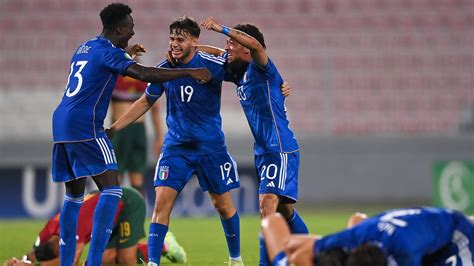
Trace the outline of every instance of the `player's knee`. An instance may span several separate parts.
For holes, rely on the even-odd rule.
[[[260,196],[259,204],[259,208],[260,214],[262,218],[267,216],[276,212],[277,207],[278,203],[278,198],[276,195],[268,194],[264,194]]]
[[[103,254],[102,260],[103,264],[107,264],[111,265],[116,263],[116,260],[117,254],[116,250],[112,248],[113,249],[106,249]]]
[[[227,203],[229,202],[216,200],[213,199],[212,202],[213,206],[219,214],[223,217],[227,217],[231,215],[235,212],[232,204]]]
[[[156,197],[153,212],[153,217],[158,219],[160,218],[164,218],[168,219],[170,215],[172,207],[172,201],[170,200],[165,199],[164,197]]]
[[[288,219],[293,213],[294,209],[292,204],[279,204],[277,208],[277,212],[281,213],[282,215]]]

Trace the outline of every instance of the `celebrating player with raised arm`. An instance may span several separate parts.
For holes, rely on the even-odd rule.
[[[212,79],[204,84],[189,78],[182,78],[167,82],[153,83],[148,86],[144,95],[132,105],[131,109],[115,122],[109,130],[110,134],[125,127],[149,110],[155,101],[165,92],[167,101],[167,123],[168,129],[163,146],[162,153],[157,163],[154,182],[156,194],[155,204],[149,232],[149,256],[151,265],[159,265],[161,246],[169,224],[170,214],[177,196],[184,187],[193,174],[197,175],[202,191],[208,191],[214,206],[219,213],[227,242],[230,257],[228,265],[244,265],[240,256],[240,240],[239,217],[235,208],[229,191],[240,186],[236,164],[228,152],[221,127],[220,104],[222,82],[224,78],[224,58],[210,55],[206,53],[196,51],[200,30],[198,23],[188,17],[184,17],[173,22],[170,26],[169,44],[172,56],[177,62],[176,68],[205,67],[211,71]],[[170,63],[165,60],[157,67],[171,67]]]
[[[117,176],[117,165],[112,146],[103,129],[103,123],[117,77],[120,74],[149,82],[160,82],[181,77],[188,76],[205,81],[210,80],[210,72],[205,69],[161,69],[143,66],[134,62],[125,50],[129,40],[134,34],[130,6],[118,3],[107,5],[100,13],[103,29],[100,35],[81,44],[72,56],[68,81],[61,101],[53,115],[53,136],[54,142],[52,164],[53,182],[65,182],[66,192],[60,220],[60,255],[61,265],[73,265],[76,246],[77,217],[84,197],[86,177],[91,176],[102,193],[95,210],[90,251],[87,258],[87,265],[101,265],[102,255],[112,231],[113,217],[122,193]],[[129,50],[133,53],[144,52],[143,46],[135,45]]]
[[[299,156],[299,146],[289,126],[284,103],[285,98],[280,90],[283,80],[274,64],[265,52],[266,48],[263,35],[257,27],[250,24],[240,25],[230,28],[221,25],[214,18],[210,17],[201,23],[207,29],[222,33],[228,36],[223,56],[227,58],[228,63],[226,80],[234,82],[237,86],[237,94],[246,116],[255,141],[254,149],[255,157],[255,165],[260,177],[259,197],[260,207],[260,214],[262,218],[276,211],[281,212],[287,220],[293,233],[308,233],[308,229],[301,218],[293,207],[297,200]],[[260,265],[269,265],[263,242],[261,240]]]

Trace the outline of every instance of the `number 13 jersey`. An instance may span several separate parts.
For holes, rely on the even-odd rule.
[[[70,70],[67,84],[61,101],[59,105],[53,113],[53,139],[54,143],[87,141],[106,136],[105,135],[103,124],[111,98],[112,92],[119,74],[124,75],[125,71],[133,62],[131,58],[123,49],[115,47],[108,39],[99,36],[84,43],[78,48],[72,57],[70,66]]]

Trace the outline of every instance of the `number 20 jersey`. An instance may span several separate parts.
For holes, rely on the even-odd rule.
[[[255,140],[254,147],[254,151],[255,155],[259,155],[271,153],[289,153],[299,151],[297,140],[289,126],[284,102],[285,98],[281,92],[281,87],[283,80],[272,60],[269,58],[266,66],[260,66],[255,61],[251,61],[242,77],[233,76],[226,72],[225,80],[234,82],[237,86],[237,93],[244,112]],[[227,57],[227,52],[222,56]]]
[[[115,47],[107,38],[99,36],[81,44],[72,57],[70,66],[70,70],[68,80],[61,102],[54,112],[53,117],[53,139],[54,143],[87,141],[105,136],[103,124],[111,98],[112,93],[119,73],[123,75],[127,69],[133,62],[129,55],[123,49]]]

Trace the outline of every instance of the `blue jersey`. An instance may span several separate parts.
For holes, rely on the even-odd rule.
[[[459,212],[437,208],[421,208],[417,209],[401,209],[384,212],[374,217],[368,219],[354,227],[335,234],[324,237],[315,243],[315,255],[328,249],[338,247],[351,249],[365,243],[371,243],[377,245],[392,259],[399,265],[422,265],[423,257],[432,254],[453,241],[453,235],[459,225],[463,223],[467,218]],[[474,240],[472,234],[473,230],[471,228],[466,237],[471,241]]]
[[[225,59],[221,57],[217,57],[201,52],[197,52],[188,64],[180,64],[176,67],[183,68],[196,68],[205,67],[211,72],[212,78],[208,83],[201,84],[196,80],[190,77],[181,78],[161,83],[154,83],[149,85],[146,90],[147,97],[151,99],[157,99],[165,91],[167,102],[167,114],[166,121],[168,129],[163,145],[166,150],[183,153],[187,152],[197,154],[207,154],[226,150],[224,135],[221,129],[222,125],[220,113],[222,83],[224,76],[224,66]],[[172,67],[168,62],[164,61],[157,66],[160,67]]]
[[[237,94],[255,140],[254,151],[256,155],[260,155],[270,153],[286,153],[298,151],[298,144],[291,129],[289,127],[289,122],[286,115],[285,98],[281,92],[281,87],[283,80],[272,61],[269,58],[266,66],[261,66],[253,61],[250,62],[243,76],[235,77],[226,76],[226,80],[234,82],[237,86]]]
[[[129,55],[122,49],[116,47],[107,39],[103,37],[96,37],[82,44],[76,51],[72,57],[70,67],[70,71],[67,84],[61,101],[53,115],[53,139],[55,143],[85,141],[105,137],[103,124],[118,74],[124,75],[126,70],[133,62]]]

